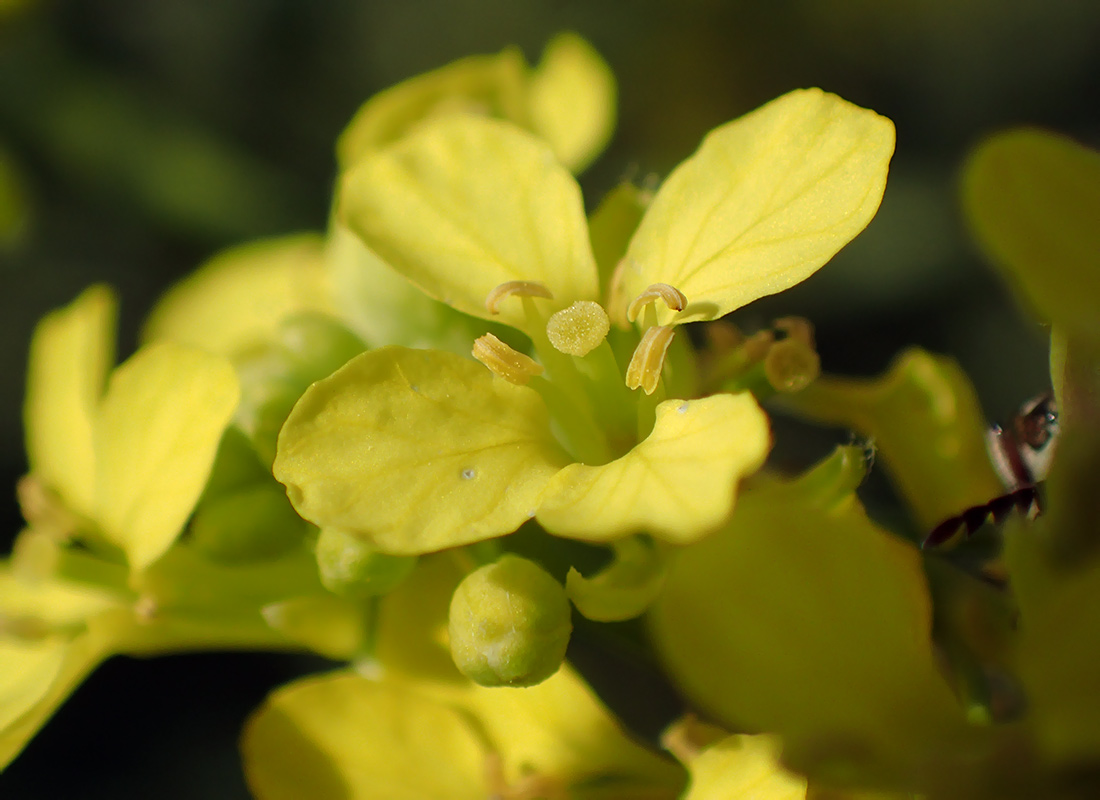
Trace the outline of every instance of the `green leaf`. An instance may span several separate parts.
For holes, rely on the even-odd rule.
[[[385,552],[410,556],[510,533],[534,513],[539,495],[549,479],[567,460],[551,435],[547,411],[537,392],[496,378],[476,362],[445,353],[390,347],[361,354],[327,379],[315,383],[296,405],[281,433],[274,469],[300,515],[322,527],[335,527],[360,535]]]
[[[741,497],[730,524],[682,551],[670,569],[666,584],[649,617],[655,644],[671,675],[692,703],[728,726],[779,733],[803,765],[836,760],[863,768],[907,771],[908,759],[920,760],[927,749],[949,748],[964,737],[964,718],[940,672],[931,645],[931,606],[917,549],[872,524],[856,500],[838,504],[835,497],[822,497],[816,471],[790,484],[760,477]]]
[[[117,305],[113,292],[104,286],[95,286],[85,291],[71,304],[46,316],[37,326],[30,349],[24,416],[28,457],[31,472],[57,493],[70,509],[87,516],[93,511],[95,488],[95,460],[92,429],[94,417],[107,374],[113,363]]]
[[[177,537],[201,493],[209,475],[221,436],[236,406],[240,390],[232,366],[222,358],[168,342],[148,344],[113,372],[95,420],[96,490],[96,518],[108,540],[124,549],[132,569],[142,570],[164,553]]]
[[[722,394],[698,400],[669,400],[658,405],[655,426],[648,437],[620,459],[601,466],[571,464],[551,479],[540,502],[537,519],[549,532],[562,536],[596,542],[609,541],[643,531],[661,540],[682,544],[698,539],[721,524],[732,510],[738,481],[760,468],[770,447],[770,432],[767,417],[748,393],[736,395]]]
[[[492,289],[515,280],[542,282],[555,295],[552,301],[541,301],[547,315],[580,299],[597,299],[598,283],[579,186],[543,143],[520,129],[499,121],[461,114],[430,122],[387,150],[362,161],[345,175],[340,192],[340,218],[380,257],[431,296],[475,317],[493,319],[484,302]],[[521,302],[513,299],[501,304],[499,320],[524,330]]]
[[[589,43],[574,33],[560,33],[547,44],[537,68],[530,78],[527,102],[531,129],[549,144],[560,161],[576,173],[580,172],[604,150],[614,128],[616,112],[616,89],[614,76],[606,63]]]
[[[258,800],[297,800],[306,796],[318,800],[482,800],[489,795],[484,773],[487,750],[476,729],[461,711],[429,699],[395,681],[375,682],[349,672],[339,672],[298,681],[275,691],[247,723],[242,740],[244,768],[249,787]]]
[[[965,167],[962,186],[964,205],[974,233],[994,263],[1004,272],[1022,296],[1044,321],[1055,322],[1087,333],[1094,338],[1100,335],[1100,260],[1100,227],[1095,223],[1100,217],[1100,154],[1065,137],[1035,129],[1019,129],[994,135],[979,146]]]
[[[166,339],[231,357],[250,346],[271,340],[279,323],[286,317],[305,310],[326,311],[332,307],[322,261],[322,241],[319,235],[310,233],[263,240],[235,247],[218,254],[168,291],[153,309],[143,331],[144,341]]]
[[[679,314],[663,307],[657,312],[660,324],[715,319],[760,297],[783,291],[809,277],[867,225],[879,207],[894,146],[894,126],[888,119],[817,89],[793,91],[709,133],[696,153],[674,170],[658,191],[630,245],[621,278],[622,302],[626,304],[653,283],[670,283],[686,295],[689,305]]]

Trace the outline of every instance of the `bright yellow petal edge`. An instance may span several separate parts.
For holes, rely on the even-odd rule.
[[[764,296],[779,292],[805,280],[869,224],[881,201],[895,141],[892,121],[817,88],[793,91],[709,133],[696,153],[673,171],[659,189],[628,248],[620,279],[622,296],[629,300],[657,282],[672,285],[688,297],[689,305],[679,313],[660,308],[658,324],[715,319]]]

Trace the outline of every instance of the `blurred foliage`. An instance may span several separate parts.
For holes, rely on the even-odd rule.
[[[417,2],[268,0],[37,0],[0,0],[0,336],[6,345],[0,363],[8,387],[0,396],[0,448],[5,486],[24,471],[19,412],[27,343],[35,320],[94,282],[109,281],[124,299],[120,358],[130,354],[138,323],[159,291],[223,246],[256,236],[321,229],[327,217],[337,135],[365,99],[386,86],[459,57],[519,45],[532,63],[555,31],[579,31],[608,59],[621,84],[617,138],[582,181],[593,203],[625,177],[662,176],[696,146],[698,134],[796,86],[823,86],[896,121],[899,146],[881,211],[866,233],[805,285],[737,312],[737,322],[750,331],[776,316],[799,313],[815,320],[825,370],[877,374],[903,345],[918,345],[953,356],[974,381],[987,416],[999,419],[1048,384],[1045,331],[1021,313],[963,235],[955,185],[958,166],[980,135],[1018,122],[1051,127],[1093,146],[1100,140],[1100,4],[1078,0],[824,0],[635,2],[549,0],[421,0]],[[50,765],[52,752],[100,746],[79,737],[60,742],[49,730],[0,782],[7,796],[63,796],[74,791]],[[124,784],[114,766],[81,761],[82,797],[138,797],[143,771]],[[166,743],[165,764],[185,750],[207,769],[237,770],[230,749],[203,761],[208,727],[183,725]],[[163,798],[207,793],[198,777],[161,785]],[[98,691],[116,692],[133,675],[124,664],[97,678]],[[111,707],[117,725],[151,739],[140,714]],[[157,673],[169,681],[211,662],[181,660]],[[59,724],[85,729],[94,723],[78,703]],[[13,534],[19,521],[15,503],[8,499],[4,519]],[[213,714],[216,692],[191,709],[198,716]],[[825,450],[779,455],[803,465]],[[93,702],[82,707],[98,721],[104,709]],[[211,688],[193,677],[182,685]],[[240,717],[222,723],[234,732]]]

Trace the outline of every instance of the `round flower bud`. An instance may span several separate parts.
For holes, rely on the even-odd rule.
[[[321,582],[327,589],[337,595],[354,600],[363,600],[390,592],[410,574],[417,561],[415,556],[396,556],[381,552],[366,542],[345,531],[334,528],[322,528],[317,541],[315,553]]]
[[[199,504],[191,524],[190,533],[193,546],[210,560],[227,564],[238,564],[275,559],[301,544],[309,525],[295,513],[288,500],[282,487],[269,479],[266,483],[254,484],[216,496]]]
[[[466,576],[453,594],[449,616],[450,646],[453,660],[462,673],[482,686],[530,686],[541,682],[555,673],[563,661],[571,631],[570,606],[563,587],[541,567],[522,557],[506,554],[492,564],[484,566]]]

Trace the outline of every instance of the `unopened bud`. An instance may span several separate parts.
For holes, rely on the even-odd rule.
[[[368,543],[348,532],[334,528],[324,528],[320,531],[315,551],[321,582],[330,591],[337,595],[355,600],[361,600],[389,593],[409,575],[418,560],[413,556],[399,556],[383,553]]]
[[[555,673],[562,663],[571,632],[570,606],[563,588],[554,578],[533,562],[513,554],[506,554],[493,564],[484,566],[466,576],[452,596],[448,625],[452,658],[461,672],[482,686],[530,686],[541,682]]]
[[[308,526],[293,510],[282,487],[272,480],[266,483],[254,484],[240,490],[226,493],[200,503],[191,524],[190,535],[193,546],[212,561],[229,564],[237,564],[269,560],[279,557],[301,543]]]

